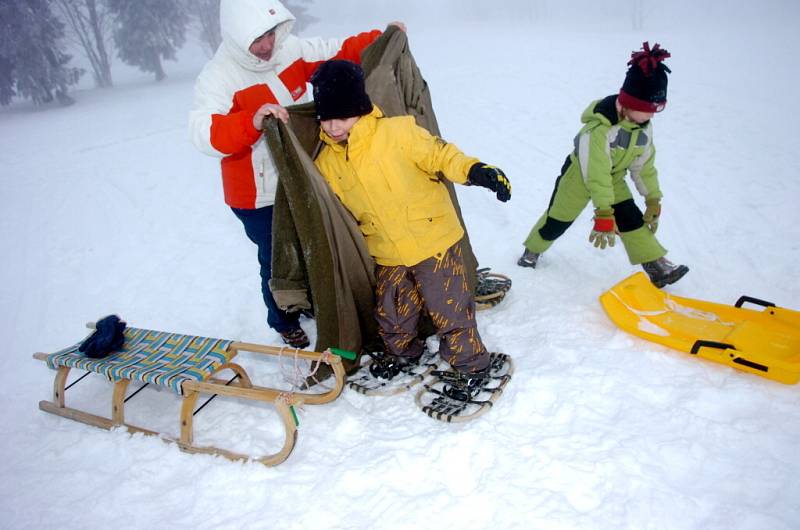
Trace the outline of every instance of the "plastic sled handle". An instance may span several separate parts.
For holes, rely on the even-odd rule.
[[[777,307],[774,303],[762,300],[748,296],[744,295],[739,298],[735,304],[735,307],[741,308],[743,304],[747,302],[762,306],[766,308],[769,307]]]
[[[735,350],[735,346],[731,344],[726,343],[707,340],[697,340],[692,347],[690,353],[693,354],[697,354],[700,348],[704,347],[708,347],[720,349],[731,349]]]

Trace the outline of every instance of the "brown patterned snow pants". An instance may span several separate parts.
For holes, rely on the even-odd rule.
[[[424,306],[430,314],[440,341],[439,355],[454,368],[463,372],[475,372],[489,365],[489,355],[481,340],[476,326],[474,297],[468,286],[460,244],[456,243],[446,251],[441,259],[433,257],[412,266],[377,266],[377,278],[375,315],[380,328],[380,333],[388,352],[401,356],[416,357],[423,352],[424,344],[417,333],[417,326]]]

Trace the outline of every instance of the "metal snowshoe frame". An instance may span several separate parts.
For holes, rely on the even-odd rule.
[[[502,274],[491,272],[489,268],[482,268],[477,270],[476,289],[475,296],[476,310],[480,311],[492,308],[502,301],[512,286],[512,279]]]
[[[109,430],[121,426],[131,433],[159,436],[161,440],[174,443],[185,452],[218,455],[231,460],[252,460],[268,466],[274,466],[286,460],[294,448],[298,437],[295,407],[304,404],[324,404],[332,401],[340,395],[344,386],[345,372],[340,356],[350,352],[316,352],[204,337],[193,336],[128,327],[125,331],[125,344],[102,359],[90,359],[78,351],[78,344],[51,354],[37,353],[32,356],[56,370],[52,401],[43,400],[38,403],[41,410],[65,418]],[[193,437],[193,416],[217,395],[273,404],[284,426],[285,434],[283,445],[277,452],[257,458],[216,447],[195,445]],[[254,385],[244,367],[232,361],[240,351],[277,356],[290,355],[295,358],[328,365],[334,371],[335,387],[323,393],[303,393]],[[176,438],[125,422],[125,403],[149,383],[169,389],[181,397],[182,403],[179,421],[180,437]],[[92,373],[103,375],[113,383],[110,417],[104,417],[66,406],[66,390],[81,379],[67,386],[67,380],[72,368],[85,370],[83,377]],[[146,383],[127,397],[128,386],[133,381]],[[196,410],[196,405],[201,394],[210,394],[211,398]],[[235,375],[228,381],[217,376],[227,370]]]
[[[433,372],[434,378],[423,386],[417,394],[415,400],[418,407],[431,418],[448,423],[457,423],[470,421],[487,412],[499,398],[512,376],[514,369],[513,363],[510,356],[502,353],[490,353],[490,372],[484,383],[476,394],[467,400],[454,399],[447,391],[447,386],[455,383],[461,375],[453,371]]]

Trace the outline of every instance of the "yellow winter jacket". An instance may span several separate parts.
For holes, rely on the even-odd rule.
[[[347,209],[354,215],[366,240],[367,248],[378,264],[388,266],[411,266],[431,257],[440,258],[447,249],[462,238],[463,231],[445,186],[436,175],[441,171],[450,181],[465,184],[469,168],[479,160],[465,155],[455,146],[447,143],[416,125],[413,117],[407,116],[387,118],[376,105],[372,112],[360,118],[351,129],[347,142],[337,143],[321,130],[320,135],[325,144],[315,162],[321,173]]]

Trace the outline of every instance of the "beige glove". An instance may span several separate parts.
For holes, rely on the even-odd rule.
[[[589,237],[589,241],[593,243],[596,248],[604,249],[608,246],[613,247],[615,244],[615,233],[616,227],[613,209],[595,209],[594,225]]]
[[[646,210],[643,216],[643,220],[646,226],[654,233],[657,231],[659,219],[661,212],[661,208],[660,199],[646,199]]]

